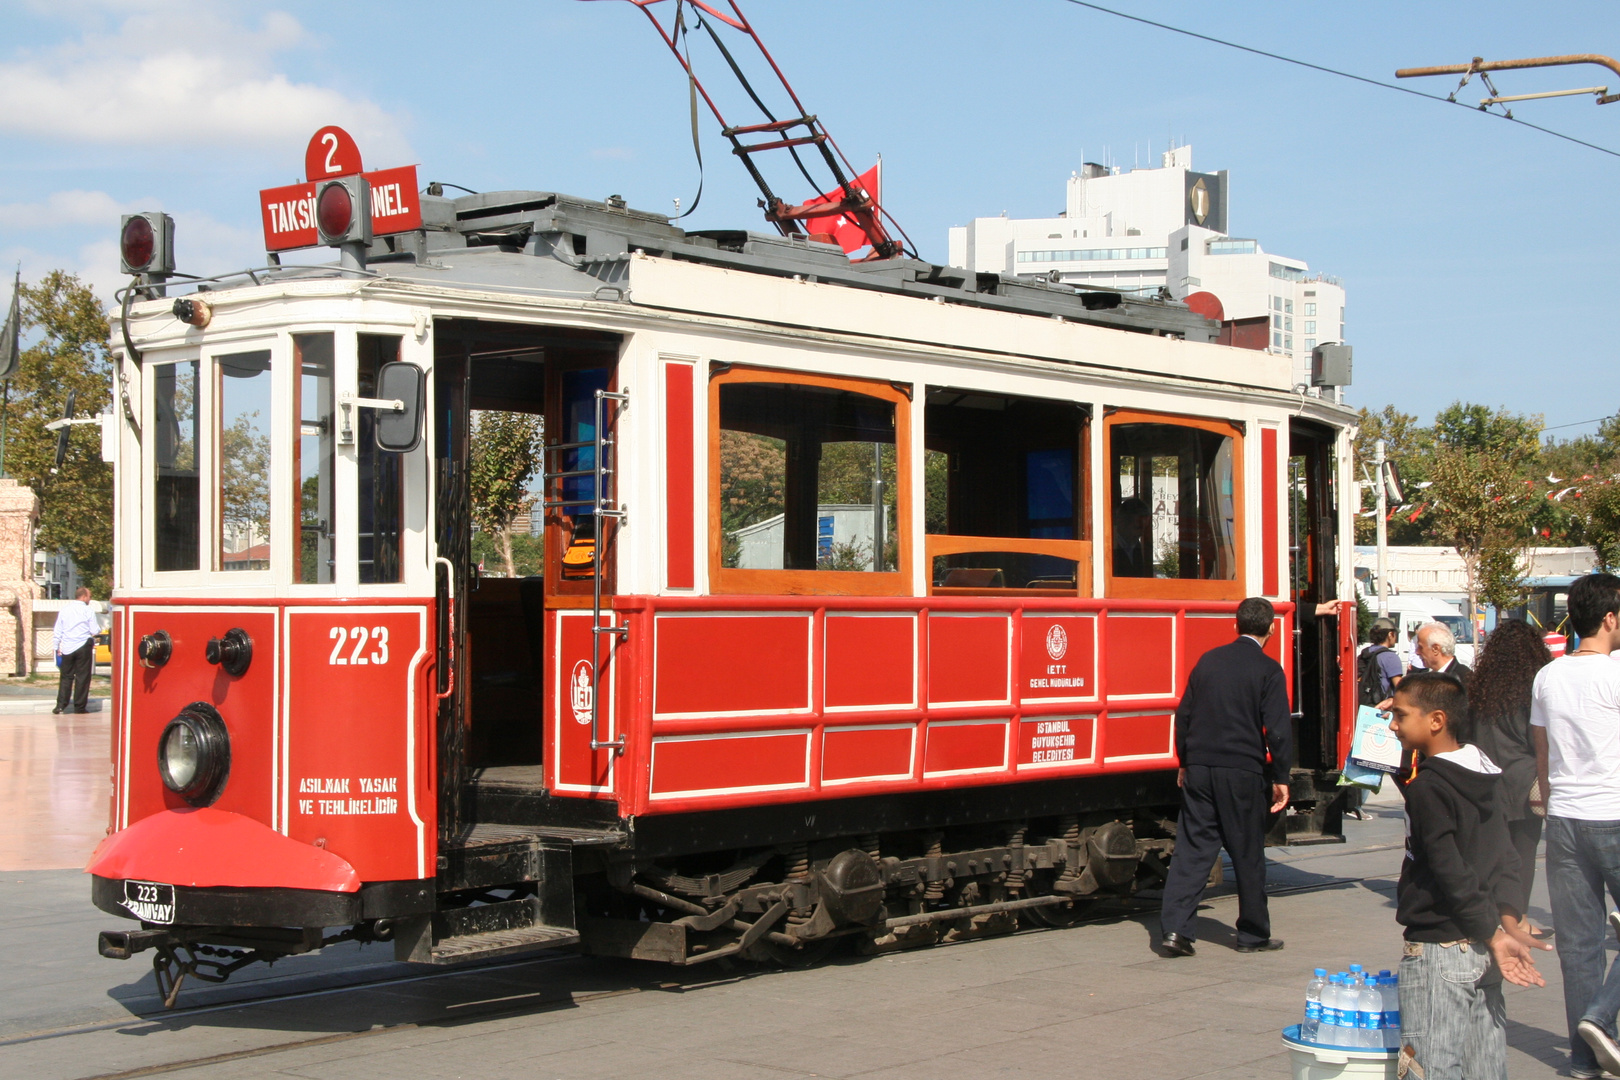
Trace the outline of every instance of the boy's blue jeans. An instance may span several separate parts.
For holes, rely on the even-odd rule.
[[[1546,818],[1546,871],[1563,984],[1573,1069],[1594,1073],[1599,1067],[1596,1057],[1575,1029],[1582,1018],[1594,1021],[1612,1036],[1616,1035],[1616,1014],[1620,1007],[1620,958],[1610,968],[1606,958],[1608,898],[1604,895],[1620,896],[1620,821],[1590,821],[1550,816]]]
[[[1424,1080],[1507,1080],[1505,1010],[1500,976],[1485,945],[1469,942],[1449,944],[1407,942],[1399,970],[1399,1001],[1402,1045],[1397,1074],[1406,1080],[1422,1076]],[[1410,1067],[1415,1063],[1421,1074]]]

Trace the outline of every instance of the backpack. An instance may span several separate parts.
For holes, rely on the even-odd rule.
[[[1394,651],[1385,646],[1375,645],[1363,651],[1358,662],[1358,700],[1360,705],[1372,707],[1389,697],[1390,693],[1378,663],[1378,655]]]

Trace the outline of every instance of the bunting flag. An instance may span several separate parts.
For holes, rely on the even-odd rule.
[[[20,268],[14,280],[14,287],[9,312],[4,324],[0,329],[0,379],[8,379],[14,374],[19,362],[20,352]]]
[[[1417,508],[1407,519],[1409,523],[1415,523],[1429,505],[1427,503],[1420,504]]]

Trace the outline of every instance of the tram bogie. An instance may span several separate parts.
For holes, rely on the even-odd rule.
[[[143,925],[103,936],[106,956],[156,950],[165,982],[341,940],[390,941],[400,959],[439,963],[555,946],[689,964],[730,956],[798,962],[847,937],[877,950],[1075,920],[1162,878],[1175,840],[1174,708],[1185,677],[1202,652],[1232,636],[1235,604],[1247,594],[1274,600],[1295,709],[1294,807],[1273,828],[1276,842],[1335,838],[1351,640],[1331,619],[1295,627],[1294,605],[1347,597],[1349,411],[1290,386],[1287,358],[1212,344],[1211,324],[1176,304],[892,260],[854,265],[828,245],[729,233],[688,235],[658,217],[543,192],[423,199],[423,230],[370,247],[367,274],[291,267],[212,288],[206,328],[175,322],[166,299],[133,302],[118,376],[132,403],[119,428],[114,799],[110,835],[91,863],[96,904]],[[494,577],[472,557],[471,447],[479,415],[535,416],[545,427],[538,574]],[[412,393],[423,395],[419,429],[399,420]]]

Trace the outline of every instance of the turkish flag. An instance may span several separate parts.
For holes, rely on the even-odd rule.
[[[846,214],[837,213],[802,219],[806,233],[830,235],[846,253],[852,253],[869,244],[870,240],[865,231],[858,223]],[[880,166],[875,166],[852,180],[851,187],[858,192],[864,192],[876,206],[881,204],[880,181]],[[844,200],[845,194],[841,187],[831,192],[806,201],[806,207],[827,203],[837,204]]]

